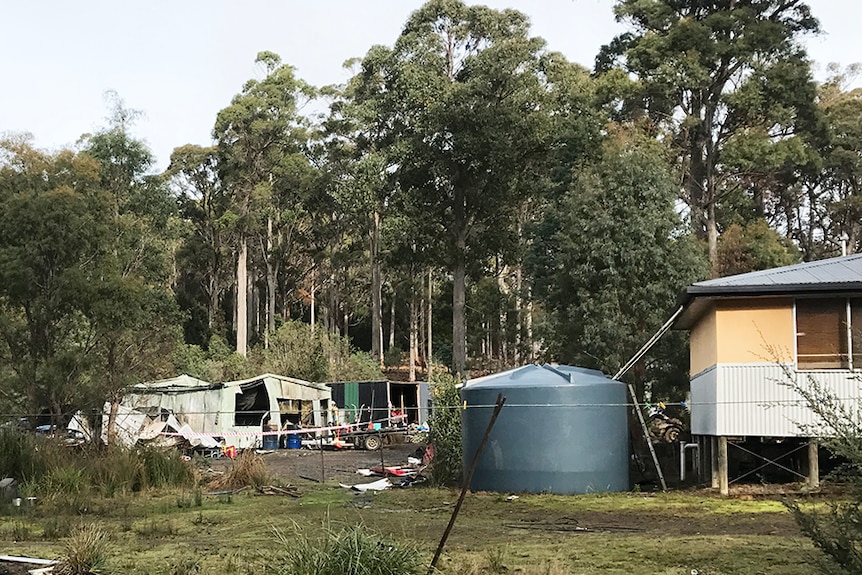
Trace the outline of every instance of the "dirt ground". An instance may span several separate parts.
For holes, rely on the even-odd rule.
[[[324,450],[304,448],[300,449],[281,449],[269,452],[265,452],[261,455],[272,473],[277,477],[288,483],[297,478],[318,482],[325,481],[335,481],[339,483],[351,484],[369,482],[380,478],[366,478],[357,473],[357,469],[365,469],[376,466],[408,466],[408,457],[416,455],[420,457],[425,448],[425,444],[398,442],[385,445],[378,451],[370,451],[348,447],[337,450],[326,448]],[[226,469],[231,463],[230,459],[216,459],[211,462],[212,469],[219,471]]]
[[[575,532],[606,532],[653,533],[657,536],[690,535],[748,535],[799,536],[800,532],[791,515],[783,510],[776,512],[748,512],[744,504],[730,516],[709,512],[710,501],[719,497],[715,489],[687,489],[682,492],[701,498],[702,507],[687,498],[685,506],[677,510],[672,504],[665,509],[642,512],[633,510],[578,509],[576,515],[551,509],[537,509],[531,505],[523,505],[515,498],[499,518],[499,523],[509,528],[544,531],[548,533]],[[358,475],[357,470],[381,465],[388,466],[407,465],[408,456],[420,456],[426,445],[405,442],[386,445],[377,451],[348,448],[339,450],[297,449],[282,449],[261,454],[274,476],[288,484],[298,480],[334,482],[345,484],[367,483],[380,478]],[[786,496],[795,496],[784,489],[768,489],[742,485],[731,491],[731,498],[742,501],[757,500],[779,500]],[[213,470],[224,470],[231,464],[230,460],[221,459],[212,461]],[[629,496],[636,499],[649,499],[658,495],[647,493],[633,493]],[[477,494],[480,500],[485,497],[500,498],[500,494]],[[488,509],[482,508],[473,511],[487,513]]]

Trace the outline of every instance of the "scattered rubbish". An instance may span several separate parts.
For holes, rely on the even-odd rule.
[[[360,492],[371,491],[381,491],[390,488],[392,484],[389,479],[384,477],[384,478],[370,483],[350,485],[344,484],[339,484],[341,487]]]
[[[519,499],[519,496],[513,494],[513,495],[508,496],[506,499],[506,501],[513,501]]]
[[[408,464],[417,466],[422,464],[422,460],[418,458],[412,457],[408,457],[407,462],[409,463]]]
[[[376,473],[370,469],[364,468],[366,469],[358,469],[357,468],[356,473],[367,477],[376,475]]]

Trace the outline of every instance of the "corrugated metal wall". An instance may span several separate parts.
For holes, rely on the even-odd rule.
[[[782,366],[774,363],[758,364],[721,364],[696,376],[691,383],[692,433],[698,435],[782,437],[808,436],[812,434],[799,427],[816,424],[813,413],[808,409],[800,395],[789,385],[790,381]],[[841,370],[796,372],[796,382],[801,386],[810,386],[810,378],[831,390],[838,397],[844,399],[847,406],[855,410],[860,396],[860,374]],[[790,373],[795,373],[793,368],[789,366]]]

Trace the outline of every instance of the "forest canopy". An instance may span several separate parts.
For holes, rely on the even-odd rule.
[[[831,68],[828,81],[816,83],[801,39],[819,32],[818,21],[804,2],[618,0],[613,12],[629,30],[603,46],[592,70],[566,60],[533,34],[525,14],[448,0],[431,0],[410,16],[398,38],[384,38],[352,63],[353,76],[342,86],[310,86],[276,54],[262,50],[256,58],[263,76],[248,80],[213,119],[212,141],[205,145],[178,142],[165,172],[155,171],[152,153],[134,133],[135,113],[114,94],[108,123],[72,148],[48,153],[26,136],[7,134],[0,142],[0,396],[5,413],[50,413],[58,417],[116,400],[130,384],[183,374],[218,382],[269,371],[316,381],[382,379],[384,369],[401,369],[411,381],[443,368],[463,377],[538,361],[561,361],[614,372],[665,322],[680,290],[693,281],[859,251],[862,246],[862,167],[861,92],[847,87],[856,70]],[[659,344],[629,375],[639,390],[666,397],[687,386],[687,352],[681,334]],[[303,114],[311,101],[323,114]]]

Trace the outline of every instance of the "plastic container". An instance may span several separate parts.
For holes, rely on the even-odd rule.
[[[266,450],[273,450],[278,449],[279,440],[277,434],[265,434],[262,438],[262,448]]]
[[[287,447],[289,449],[299,449],[302,447],[300,435],[298,434],[288,434]]]

